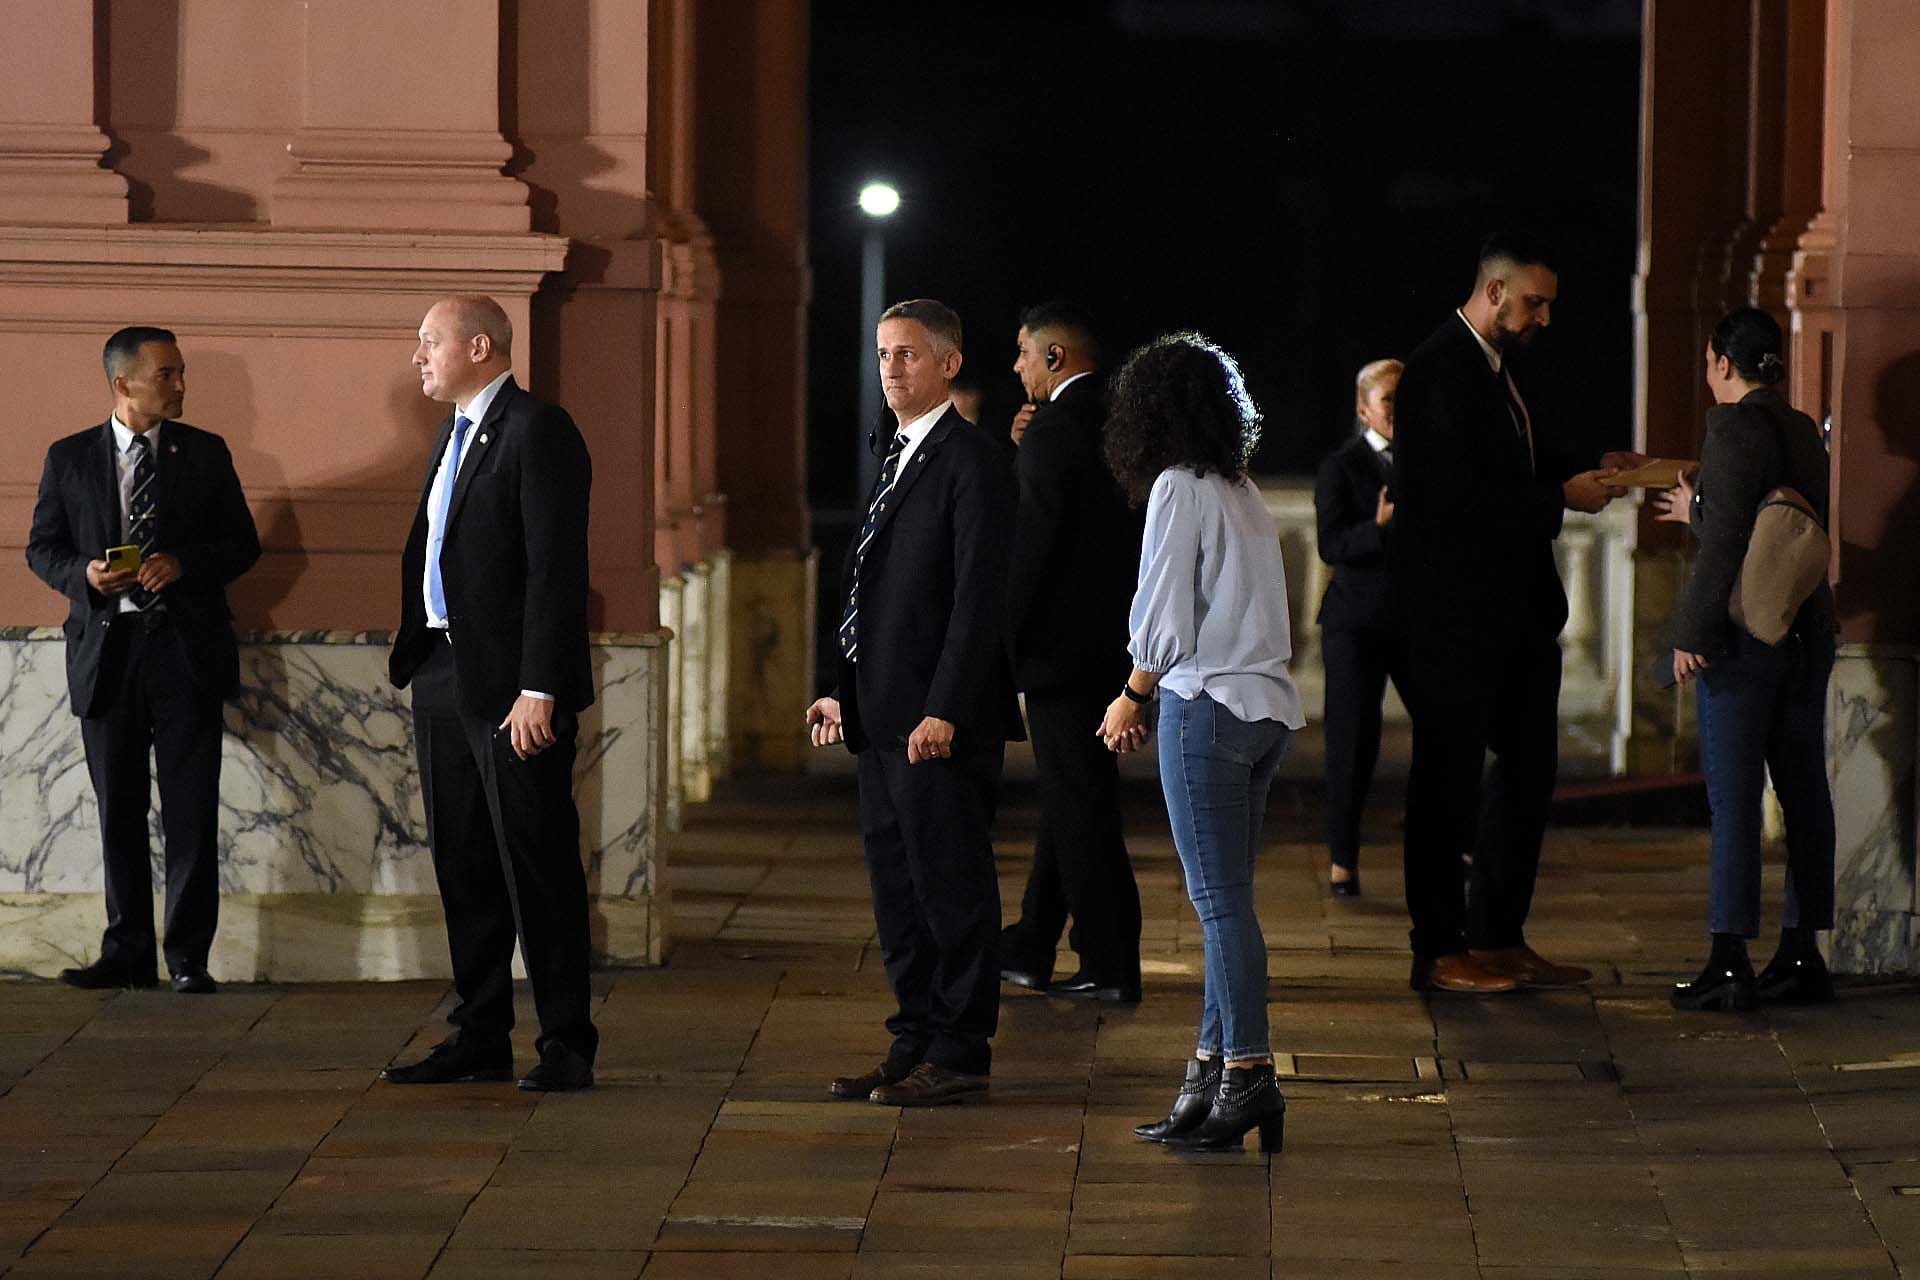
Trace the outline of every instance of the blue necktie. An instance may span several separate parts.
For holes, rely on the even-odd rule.
[[[157,529],[154,495],[155,468],[151,444],[145,435],[135,435],[132,440],[135,461],[132,474],[133,485],[128,504],[127,542],[140,546],[142,561],[154,554]],[[130,589],[129,596],[136,608],[145,612],[160,600],[157,595],[136,584]]]
[[[897,431],[890,442],[881,472],[875,483],[855,554],[851,586],[838,631],[839,646],[848,661],[857,661],[859,645],[857,631],[860,573],[880,516],[885,510],[886,500],[895,480],[900,459],[908,440],[903,431]]]
[[[451,453],[442,482],[437,525],[439,535],[428,549],[428,585],[431,603],[437,616],[443,619],[448,618],[440,561],[441,552],[446,532],[446,524],[463,454],[464,438],[472,423],[463,413],[455,418]]]

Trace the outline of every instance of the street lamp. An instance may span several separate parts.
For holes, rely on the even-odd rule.
[[[880,462],[868,446],[867,433],[878,428],[881,411],[881,390],[876,369],[866,363],[865,352],[873,350],[874,335],[885,305],[885,262],[883,228],[885,220],[897,211],[902,200],[896,188],[880,180],[865,184],[858,194],[858,206],[868,219],[863,239],[859,346],[859,424],[856,431],[856,483],[854,498],[856,536],[863,513],[860,508],[878,473]]]

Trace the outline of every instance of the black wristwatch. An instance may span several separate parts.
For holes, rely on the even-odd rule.
[[[1129,682],[1123,683],[1123,696],[1136,704],[1147,705],[1153,700],[1154,694],[1142,694],[1135,691]]]

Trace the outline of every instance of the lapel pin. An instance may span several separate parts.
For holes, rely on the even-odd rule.
[[[485,445],[488,441],[488,436],[485,434],[481,434],[477,443]]]

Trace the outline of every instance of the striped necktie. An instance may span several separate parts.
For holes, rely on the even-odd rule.
[[[886,509],[886,501],[895,480],[900,460],[908,441],[904,431],[896,431],[889,445],[882,468],[871,495],[854,558],[852,582],[838,631],[838,641],[843,654],[850,661],[857,661],[858,647],[857,625],[859,608],[860,574],[879,519]]]
[[[131,445],[135,455],[132,477],[132,487],[128,503],[127,542],[140,546],[142,562],[154,553],[157,532],[157,516],[155,506],[155,468],[151,444],[143,433],[133,437]],[[143,611],[153,608],[159,601],[159,595],[135,584],[129,591],[129,597],[136,609]]]

